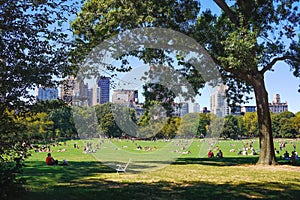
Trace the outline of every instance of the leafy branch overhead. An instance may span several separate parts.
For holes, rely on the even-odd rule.
[[[176,0],[165,1],[149,0],[136,2],[132,0],[125,1],[105,0],[95,1],[91,0],[86,2],[72,25],[73,30],[81,43],[90,48],[117,34],[136,28],[155,27],[168,28],[186,34],[201,44],[211,56],[221,73],[227,86],[227,94],[230,104],[242,103],[248,100],[246,94],[254,91],[257,108],[261,153],[259,163],[264,164],[276,164],[273,147],[271,120],[268,105],[268,97],[264,80],[264,74],[273,69],[274,65],[280,62],[284,62],[288,65],[295,76],[299,78],[300,48],[299,44],[300,16],[298,8],[300,0],[292,1],[275,0],[271,1],[264,0],[250,1],[238,0],[234,1],[216,0],[212,1],[221,9],[221,14],[215,15],[209,10],[201,11],[201,1],[191,0],[180,1]],[[137,50],[125,53],[120,59],[127,60],[129,55],[137,57],[147,63],[156,63],[168,65],[174,67],[174,57],[170,60],[170,52],[166,50],[141,48]],[[184,63],[180,52],[176,52],[177,65],[181,67],[178,71],[191,82],[196,93],[204,85],[200,74],[195,72],[192,65]],[[127,62],[119,67],[125,69]]]
[[[227,30],[224,34],[217,34],[217,38],[219,50],[217,60],[221,66],[237,76],[251,82],[251,75],[259,72],[262,74],[271,69],[278,61],[284,61],[289,64],[294,72],[294,76],[299,76],[300,49],[299,44],[299,35],[296,30],[299,32],[299,24],[300,18],[298,10],[299,1],[281,1],[277,0],[273,1],[236,1],[236,4],[230,6],[223,0],[214,0],[219,7],[223,10],[223,14],[217,19],[216,16],[210,16],[215,20],[211,21],[211,25],[222,31]],[[200,26],[204,24],[207,16],[198,20]],[[207,42],[203,41],[204,45]]]

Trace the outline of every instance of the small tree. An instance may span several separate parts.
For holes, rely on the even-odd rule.
[[[200,113],[199,116],[199,124],[197,134],[198,137],[205,137],[207,133],[209,124],[209,115],[204,113]]]
[[[220,136],[221,137],[235,139],[238,137],[239,131],[238,121],[237,117],[236,117],[232,115],[229,115],[225,117],[224,127],[222,132]]]
[[[246,137],[257,137],[258,135],[258,126],[257,117],[257,113],[253,112],[249,112],[245,113],[243,117],[243,121],[245,126],[246,131],[245,134]]]
[[[181,118],[180,126],[178,128],[178,135],[184,138],[185,137],[192,138],[190,137],[195,137],[198,131],[199,125],[199,113],[189,113],[185,115]]]
[[[294,127],[296,131],[296,137],[299,137],[300,135],[300,112],[296,113],[294,118],[293,119]]]

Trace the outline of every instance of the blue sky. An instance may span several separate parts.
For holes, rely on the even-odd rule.
[[[271,102],[273,98],[274,94],[280,94],[282,102],[287,102],[289,110],[295,113],[300,111],[300,93],[298,93],[298,85],[300,85],[300,79],[293,76],[292,72],[289,71],[289,66],[282,62],[278,62],[274,67],[274,72],[270,71],[265,73],[265,80],[266,86],[269,96],[269,102]],[[139,90],[139,98],[141,102],[143,99],[141,96],[142,88],[142,84],[139,80],[145,70],[148,67],[142,63],[136,62],[131,63],[135,70],[128,73],[123,73],[118,76],[120,80],[115,80],[117,84],[121,84],[117,89],[123,88],[124,89],[135,89]],[[199,103],[201,108],[206,107],[210,108],[210,90],[206,87],[199,91],[203,94],[195,99],[197,103]],[[244,105],[255,105],[254,93],[252,94],[253,100]]]
[[[274,94],[280,94],[282,102],[287,102],[289,110],[295,113],[300,111],[300,93],[298,93],[300,82],[300,78],[295,78],[290,70],[289,66],[283,62],[278,62],[274,67],[274,72],[270,71],[266,72],[265,77],[266,88],[267,88],[269,98],[269,102],[271,102],[273,98]],[[203,95],[197,98],[197,103],[199,103],[201,108],[204,107],[210,107],[210,93],[207,87],[200,91]],[[220,11],[219,7],[212,1],[200,1],[202,6],[201,5],[202,10],[211,9],[214,13],[219,13]],[[244,105],[255,105],[254,93],[252,94],[253,100]],[[137,68],[140,64],[135,63]],[[126,79],[129,78],[125,74]]]
[[[300,111],[300,94],[298,91],[300,83],[300,79],[295,78],[289,70],[289,66],[282,62],[276,64],[274,68],[274,72],[270,71],[266,73],[265,80],[267,89],[269,96],[269,101],[272,101],[274,94],[280,94],[282,102],[288,102],[289,110],[295,113],[296,112]],[[212,10],[212,12],[216,13],[220,13],[219,7],[211,0],[200,0],[201,6],[201,11],[208,9]],[[202,92],[202,96],[196,99],[199,104],[201,108],[204,107],[210,107],[209,98],[210,93],[208,89],[204,88],[201,92]],[[255,101],[253,100],[245,105],[255,105]],[[137,67],[142,64],[137,64],[133,67]]]
[[[267,72],[265,75],[265,80],[267,89],[269,96],[269,101],[273,99],[273,94],[277,93],[281,95],[281,101],[287,101],[287,102],[289,106],[289,110],[295,113],[296,112],[300,111],[300,93],[298,93],[298,91],[300,83],[300,78],[296,78],[289,70],[289,66],[282,62],[278,63],[274,66],[274,72]]]
[[[269,102],[271,102],[273,98],[274,94],[280,94],[282,102],[288,102],[288,110],[295,113],[300,111],[300,93],[298,93],[298,85],[300,85],[300,79],[293,76],[292,72],[289,71],[289,67],[284,63],[277,63],[274,68],[274,72],[266,72],[265,77],[266,88],[267,88],[269,98]],[[198,98],[198,103],[200,104],[201,108],[205,106],[209,108],[210,106],[209,97],[210,93],[208,89],[204,87],[202,96]],[[250,102],[244,105],[255,105],[254,93],[252,94],[253,98]]]
[[[298,93],[300,82],[300,78],[296,78],[292,73],[288,65],[283,62],[278,62],[274,67],[274,72],[266,72],[265,76],[265,80],[267,91],[268,91],[269,101],[272,101],[274,94],[280,94],[282,102],[287,102],[289,107],[289,111],[296,112],[300,111],[300,93]],[[215,13],[220,13],[220,8],[211,0],[200,0],[202,10],[206,10],[207,8],[211,10]],[[209,91],[205,90],[203,91],[207,93],[200,99],[200,106],[205,105],[209,108],[209,102],[206,101],[206,96],[208,92]],[[246,105],[255,105],[255,101],[253,100]]]

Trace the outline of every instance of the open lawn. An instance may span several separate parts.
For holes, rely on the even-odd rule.
[[[66,145],[51,146],[52,156],[61,163],[64,158],[68,161],[69,166],[47,166],[45,162],[46,152],[33,152],[31,157],[26,159],[23,176],[27,181],[26,192],[16,199],[40,199],[44,200],[63,199],[78,199],[83,200],[98,199],[208,199],[300,199],[300,161],[298,160],[297,166],[292,166],[284,160],[279,160],[280,166],[260,166],[254,165],[258,159],[258,155],[237,155],[238,150],[250,144],[251,140],[228,141],[195,140],[190,144],[191,140],[155,141],[105,140],[100,144],[98,139],[91,141],[79,140],[67,141]],[[209,147],[217,154],[217,148],[222,149],[224,155],[222,159],[214,158],[210,159],[206,157]],[[125,163],[131,159],[126,173],[116,173],[115,167],[119,163]],[[286,151],[293,151],[292,140],[275,141],[275,147],[279,150],[279,141],[287,141],[286,147],[278,155],[278,157]],[[93,142],[91,150],[95,149],[98,143],[99,149],[93,153],[84,153],[83,149],[87,142]],[[253,147],[258,150],[258,140],[253,140]],[[300,140],[295,143],[300,151]],[[79,149],[73,147],[75,142]],[[138,146],[143,148],[137,151]],[[189,151],[191,154],[183,154]]]

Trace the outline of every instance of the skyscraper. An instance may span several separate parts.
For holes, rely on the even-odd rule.
[[[40,101],[53,100],[58,99],[58,89],[56,88],[49,88],[40,86],[40,87],[37,88],[37,90],[36,101]]]
[[[68,103],[72,103],[73,98],[74,94],[74,90],[75,78],[73,76],[69,76],[69,77],[61,82],[60,93],[60,98],[66,102]]]
[[[222,85],[217,87],[215,92],[211,94],[210,99],[210,106],[211,112],[219,117],[223,117],[229,114],[230,114],[230,109],[228,105],[226,100],[226,96],[225,91],[226,93],[226,86],[224,85]]]
[[[101,76],[95,85],[93,89],[93,99],[92,104],[94,105],[99,104],[103,104],[109,102],[110,92],[110,78],[108,77]]]
[[[88,106],[89,97],[88,90],[88,83],[84,83],[84,81],[80,80],[75,80],[74,85],[73,94],[73,98],[72,103],[73,105],[84,106]]]

